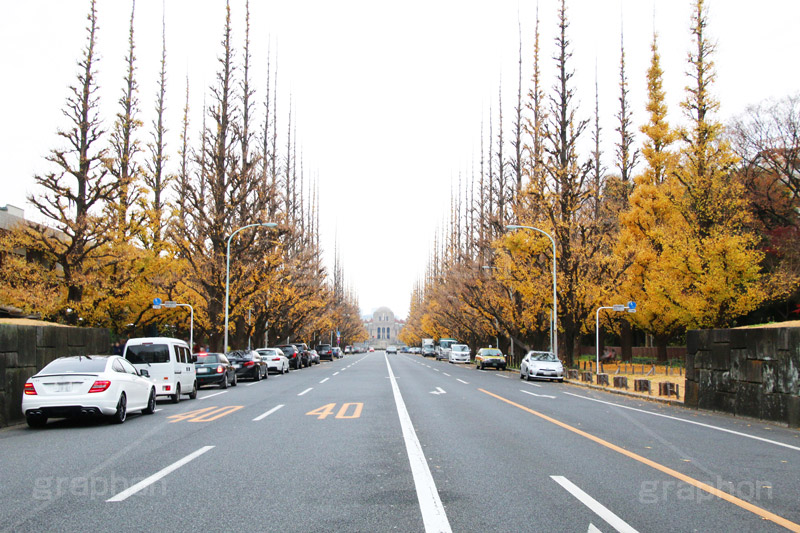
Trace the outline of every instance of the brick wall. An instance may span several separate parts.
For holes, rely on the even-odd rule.
[[[21,398],[26,380],[55,358],[68,355],[108,354],[110,346],[110,335],[108,330],[103,328],[85,328],[50,326],[29,326],[0,324],[0,428],[24,419],[21,410]]]
[[[800,332],[800,328],[755,328],[749,329],[691,330],[687,335],[685,406],[727,412],[736,415],[786,423],[792,427],[800,427]]]

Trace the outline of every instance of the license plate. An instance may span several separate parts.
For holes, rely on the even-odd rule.
[[[208,373],[210,369],[202,367],[197,369],[197,373],[203,374],[204,373]]]
[[[64,383],[56,383],[55,391],[58,392],[71,392],[72,388],[72,384],[68,382]]]
[[[233,365],[235,369],[240,369],[241,367],[241,365],[239,364],[235,364]]]

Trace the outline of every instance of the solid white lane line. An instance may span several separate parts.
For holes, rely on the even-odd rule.
[[[388,371],[394,397],[415,485],[419,504],[426,532],[447,533],[452,531],[420,443],[414,429],[387,356],[385,356]]]
[[[795,450],[800,452],[800,447],[794,446],[780,442],[748,434],[715,426],[695,421],[640,409],[601,400],[583,396],[567,392],[565,394],[583,399],[621,408],[639,412],[651,415],[691,424],[752,439]]]
[[[549,476],[555,481],[587,507],[594,512],[615,529],[622,533],[638,533],[636,530],[612,512],[566,478],[562,476]]]
[[[331,378],[326,378],[324,379],[319,382],[320,384],[324,383],[330,379]]]
[[[260,415],[252,420],[253,421],[259,421],[263,419],[272,414],[284,406],[285,405],[281,404]]]
[[[458,378],[457,377],[457,381],[458,381],[464,384],[469,384],[469,382],[467,382]]]
[[[339,372],[338,371],[334,373],[333,376],[335,376],[339,374]]]
[[[226,390],[224,391],[223,391],[199,398],[201,400],[212,397],[229,392]]]
[[[127,489],[108,499],[106,502],[118,502],[123,501],[132,495],[138,492],[201,455],[214,448],[214,446],[204,446],[198,450],[179,460],[158,472],[133,485]]]
[[[298,396],[302,396],[311,391],[312,389],[313,391],[313,387],[311,387],[296,395]]]
[[[523,390],[521,390],[519,391],[536,397],[541,397],[554,399],[557,397],[555,396],[538,394]]]

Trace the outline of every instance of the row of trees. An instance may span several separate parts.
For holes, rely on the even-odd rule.
[[[267,84],[259,101],[252,80],[249,2],[246,7],[242,52],[236,53],[231,28],[231,10],[227,4],[216,78],[209,90],[198,137],[191,137],[188,77],[176,165],[167,167],[170,151],[166,144],[167,53],[163,28],[160,73],[155,102],[155,119],[147,131],[141,120],[134,27],[135,5],[132,1],[125,76],[112,131],[106,132],[99,114],[97,37],[98,23],[95,0],[90,1],[86,45],[78,65],[80,70],[64,110],[70,128],[58,131],[66,146],[53,149],[47,158],[55,171],[35,178],[42,193],[29,196],[29,201],[54,227],[29,224],[3,236],[2,250],[27,250],[27,255],[4,252],[0,272],[0,300],[52,320],[108,327],[121,335],[139,328],[160,328],[162,333],[174,333],[167,323],[188,336],[189,316],[183,309],[154,311],[150,306],[154,295],[194,306],[195,339],[207,340],[215,350],[222,349],[227,249],[230,245],[230,345],[242,345],[250,335],[260,344],[266,329],[271,340],[301,339],[310,342],[337,328],[347,342],[363,341],[367,336],[358,314],[357,296],[345,283],[337,256],[332,280],[323,266],[319,232],[319,197],[317,184],[306,178],[301,159],[297,158],[297,135],[290,111],[284,139],[278,134],[277,71],[267,62]],[[258,225],[229,238],[239,227],[268,222],[278,223],[273,230]]]
[[[579,119],[573,86],[566,0],[561,1],[555,47],[556,81],[547,92],[540,74],[539,20],[537,15],[531,87],[523,97],[521,47],[519,83],[509,139],[500,101],[497,125],[491,120],[477,167],[453,195],[453,217],[437,238],[425,277],[414,289],[403,340],[414,345],[420,338],[453,336],[478,346],[504,336],[516,363],[524,349],[549,349],[552,306],[552,242],[538,231],[506,231],[509,224],[533,226],[552,236],[555,242],[558,295],[558,339],[561,357],[570,363],[578,353],[582,333],[593,332],[597,307],[634,300],[640,304],[637,314],[604,316],[604,326],[620,335],[624,353],[630,354],[631,325],[652,336],[661,358],[666,358],[666,346],[689,328],[718,327],[754,320],[787,319],[798,303],[800,284],[800,100],[795,97],[751,108],[727,128],[715,119],[713,45],[707,37],[708,15],[704,0],[694,0],[691,24],[692,44],[687,63],[688,82],[681,108],[686,125],[677,127],[669,123],[657,35],[653,36],[647,81],[649,121],[640,127],[641,143],[636,141],[628,89],[624,43],[620,51],[618,107],[616,112],[614,172],[602,167],[599,102],[596,89],[594,119]]]

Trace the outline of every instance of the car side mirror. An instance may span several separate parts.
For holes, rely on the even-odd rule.
[[[198,358],[197,355],[192,355],[191,357],[191,361],[192,363],[196,363]]]
[[[148,378],[150,377],[148,370],[144,369],[140,369],[139,371],[139,375],[143,377]]]

